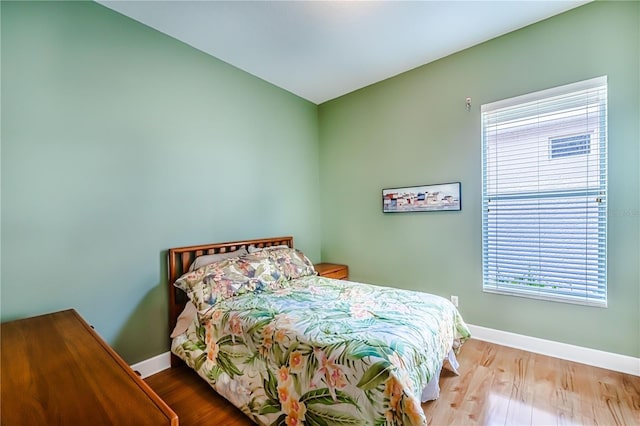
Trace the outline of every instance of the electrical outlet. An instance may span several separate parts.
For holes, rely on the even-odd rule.
[[[451,296],[451,302],[455,305],[453,306],[458,307],[458,296],[454,295]]]

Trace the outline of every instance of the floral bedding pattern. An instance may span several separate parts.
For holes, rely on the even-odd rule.
[[[317,276],[306,276],[289,282],[283,287],[267,287],[262,292],[240,294],[220,301],[197,315],[187,332],[173,340],[172,351],[198,372],[220,394],[260,425],[425,425],[426,421],[420,402],[421,391],[429,381],[437,375],[448,352],[469,337],[469,331],[455,307],[446,299],[429,294],[329,279]]]
[[[174,285],[184,291],[198,310],[205,310],[222,300],[249,292],[258,292],[270,287],[280,287],[291,279],[315,274],[315,270],[310,260],[299,250],[292,248],[279,248],[268,250],[260,250],[254,253],[227,259],[212,263],[185,274],[177,280]]]

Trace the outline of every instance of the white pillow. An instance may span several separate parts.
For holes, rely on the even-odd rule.
[[[193,320],[197,312],[195,305],[193,305],[191,301],[188,301],[185,307],[182,312],[178,317],[176,325],[173,330],[170,336],[172,338],[174,338],[186,332],[186,331]]]
[[[209,264],[219,261],[231,258],[238,257],[245,255],[249,253],[244,246],[239,249],[235,251],[229,252],[206,255],[200,256],[196,258],[189,268],[189,272],[193,271]]]

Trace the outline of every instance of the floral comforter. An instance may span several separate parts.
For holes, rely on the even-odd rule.
[[[425,425],[426,421],[420,402],[421,391],[432,378],[436,379],[446,355],[470,335],[457,310],[448,300],[429,294],[329,279],[317,276],[308,276],[293,280],[285,287],[244,294],[218,302],[206,312],[200,312],[186,332],[172,341],[172,351],[209,382],[212,387],[260,425]]]

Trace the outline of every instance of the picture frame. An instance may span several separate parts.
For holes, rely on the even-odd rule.
[[[453,182],[451,183],[445,183],[406,187],[388,188],[382,190],[382,199],[383,213],[425,212],[438,211],[460,211],[462,206],[461,199],[461,182]]]

